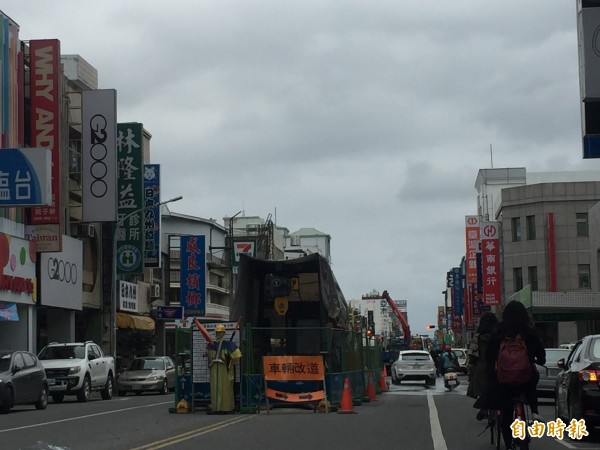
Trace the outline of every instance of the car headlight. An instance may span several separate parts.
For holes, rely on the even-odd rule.
[[[81,371],[81,367],[79,366],[75,366],[77,367],[73,367],[69,368],[69,370],[68,374],[71,375],[77,374]]]
[[[152,376],[147,379],[150,381],[156,381],[160,380],[161,377],[157,376]]]

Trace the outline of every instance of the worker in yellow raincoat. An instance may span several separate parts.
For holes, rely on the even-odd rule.
[[[207,355],[209,364],[210,374],[211,408],[208,414],[226,414],[233,413],[235,409],[233,386],[234,380],[234,373],[233,364],[235,360],[241,358],[242,354],[236,344],[232,341],[224,339],[226,332],[225,325],[217,324],[215,328],[216,339],[207,345]]]

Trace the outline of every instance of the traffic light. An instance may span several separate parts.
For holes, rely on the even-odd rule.
[[[367,336],[370,337],[374,336],[375,334],[375,329],[374,324],[372,324],[368,326],[367,331]]]
[[[434,325],[426,325],[426,327],[425,328],[429,330],[434,329],[437,327]]]

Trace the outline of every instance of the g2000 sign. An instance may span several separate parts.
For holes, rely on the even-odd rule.
[[[49,258],[48,263],[48,275],[50,279],[58,281],[72,284],[76,284],[78,277],[78,270],[76,264],[70,262],[66,262],[60,259],[54,258]]]

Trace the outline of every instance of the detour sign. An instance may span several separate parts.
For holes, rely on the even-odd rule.
[[[323,359],[321,355],[313,356],[263,356],[263,368],[265,383],[266,397],[268,406],[268,398],[271,398],[286,402],[315,402],[321,400],[326,399],[325,384],[325,376]],[[285,392],[268,388],[268,381],[318,381],[322,382],[323,389],[315,391],[299,393]]]

